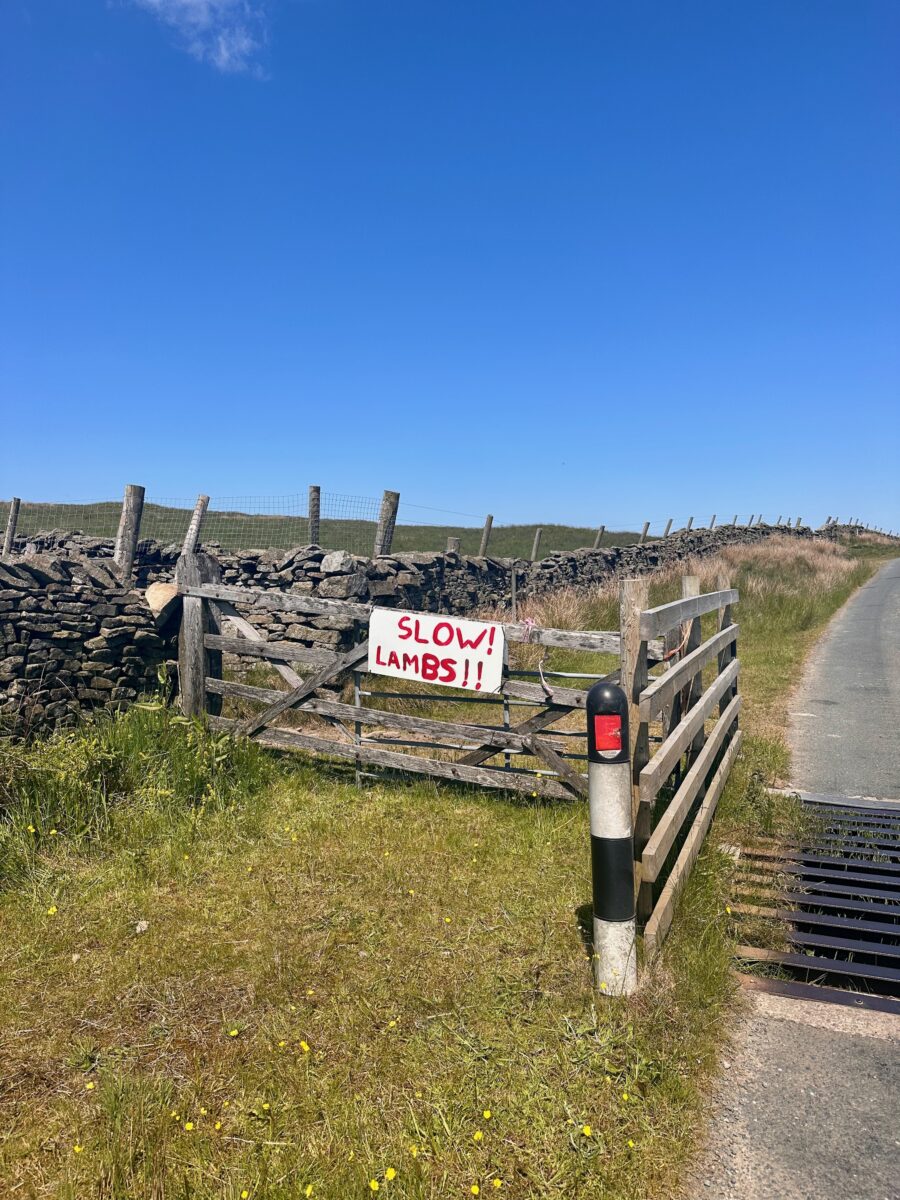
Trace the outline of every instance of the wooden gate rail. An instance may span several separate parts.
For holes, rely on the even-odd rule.
[[[586,738],[582,722],[577,729],[549,728],[585,707],[588,686],[597,680],[617,681],[618,673],[559,672],[566,682],[557,686],[554,672],[519,672],[505,667],[501,691],[494,695],[388,692],[362,692],[357,685],[356,695],[426,700],[437,708],[446,703],[495,704],[503,707],[504,727],[418,716],[359,703],[347,704],[321,691],[365,670],[368,643],[361,641],[342,653],[289,641],[268,641],[244,614],[282,612],[334,617],[353,622],[361,638],[373,605],[285,592],[222,585],[207,561],[205,573],[190,565],[179,574],[179,589],[186,603],[199,606],[183,624],[180,656],[191,678],[201,685],[181,701],[186,712],[207,712],[224,698],[251,700],[263,709],[240,720],[211,714],[213,725],[270,746],[352,759],[357,767],[371,765],[559,799],[587,795],[586,773],[579,766],[585,755],[568,747],[571,740]],[[501,623],[508,642],[618,656],[621,643],[619,631],[577,631],[537,628],[527,623]],[[208,663],[224,654],[253,658],[270,664],[289,683],[289,691],[221,678],[221,670],[207,670]],[[331,724],[335,732],[327,736],[303,729],[272,727],[282,715],[292,712],[317,717]],[[511,703],[539,710],[515,726],[508,721]],[[647,649],[654,661],[663,654],[663,642],[657,641]],[[427,751],[454,753],[460,757],[448,762]],[[512,763],[511,755],[533,760],[534,766]],[[312,668],[298,675],[294,665]],[[583,677],[585,687],[568,686]],[[231,636],[222,630],[227,622],[233,627]],[[378,736],[386,732],[399,734],[395,739]],[[502,766],[489,762],[503,754]]]
[[[622,590],[623,666],[622,680],[636,727],[632,732],[638,915],[644,926],[644,960],[650,960],[658,951],[671,924],[677,897],[691,870],[742,742],[737,722],[742,703],[738,690],[737,625],[732,618],[732,606],[739,601],[738,592],[721,579],[717,591],[701,595],[696,577],[684,577],[682,599],[653,608],[645,608],[646,586],[638,581],[624,581]],[[650,678],[649,639],[661,636],[669,649],[663,673]],[[703,640],[700,619],[709,613],[717,613],[717,631]],[[714,663],[715,675],[705,688],[702,673]]]

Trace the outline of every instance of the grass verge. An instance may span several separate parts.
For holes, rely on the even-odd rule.
[[[357,792],[346,772],[265,755],[149,705],[31,746],[5,745],[0,758],[0,855],[5,887],[0,899],[0,1191],[11,1196],[246,1200],[364,1196],[659,1197],[673,1195],[700,1122],[731,1002],[728,890],[730,858],[717,847],[791,818],[765,792],[764,783],[785,773],[785,755],[768,711],[795,676],[810,638],[872,568],[872,562],[790,541],[780,557],[773,542],[695,564],[704,578],[725,566],[742,589],[741,642],[749,738],[659,964],[635,999],[593,1007],[582,931],[591,898],[584,804],[547,805],[430,783],[384,783]],[[555,597],[534,610],[547,623],[610,628],[611,594]],[[654,600],[669,598],[678,586],[675,573],[654,580]],[[768,662],[782,683],[770,688]]]

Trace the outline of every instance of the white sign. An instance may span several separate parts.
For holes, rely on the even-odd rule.
[[[371,613],[369,627],[368,672],[482,692],[498,692],[502,686],[505,640],[501,625],[439,615],[406,612],[376,607]]]

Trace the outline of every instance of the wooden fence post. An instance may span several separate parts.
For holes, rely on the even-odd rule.
[[[752,528],[754,523],[755,515],[756,514],[751,513],[750,519],[747,526],[748,528]]]
[[[209,696],[210,703],[207,707],[206,676],[221,678],[221,652],[207,650],[203,642],[206,633],[220,633],[220,624],[207,601],[199,597],[183,596],[181,625],[179,632],[178,661],[179,694],[181,711],[186,716],[198,716],[221,707],[221,696]],[[221,573],[218,562],[208,554],[196,553],[181,554],[176,565],[175,580],[179,586],[198,586],[221,582]]]
[[[483,557],[487,555],[488,547],[492,527],[493,515],[488,513],[485,520],[479,550],[479,556]]]
[[[538,555],[542,534],[542,527],[538,527],[535,532],[531,554],[531,561],[536,561]]]
[[[719,675],[726,669],[737,655],[736,643],[731,643],[717,654],[717,668]],[[732,606],[728,604],[718,610],[717,623],[717,632],[734,624],[732,613]],[[738,691],[737,680],[720,700],[719,705],[719,711],[720,717]],[[731,590],[731,578],[723,572],[718,574],[717,591]],[[736,720],[732,733],[737,725]]]
[[[712,530],[715,528],[716,520],[716,514],[714,513],[711,518],[709,526],[709,529]]]
[[[690,531],[692,527],[694,516],[690,516],[687,523],[686,527],[686,531]]]
[[[518,560],[514,558],[512,561],[511,574],[511,618],[513,623],[518,622],[517,591],[517,570]]]
[[[601,525],[598,529],[595,536],[593,544],[594,551],[600,547],[601,540],[605,531],[605,525]]]
[[[321,494],[319,485],[310,485],[308,491],[308,537],[310,545],[320,545],[320,510]]]
[[[375,537],[373,556],[390,555],[400,497],[398,492],[385,490],[382,499],[378,525]]]
[[[7,557],[11,555],[13,551],[15,536],[21,501],[17,496],[11,499],[2,551],[2,557]]]
[[[782,519],[782,515],[780,514],[776,523],[776,527],[780,527]]]
[[[640,614],[649,607],[649,584],[646,578],[627,578],[620,581],[620,682],[628,700],[629,710],[629,739],[632,767],[632,791],[635,820],[635,852],[638,857],[650,835],[650,806],[639,804],[640,793],[639,780],[640,772],[649,760],[649,728],[646,722],[642,723],[640,717],[639,698],[648,681],[647,643],[640,637]]]
[[[199,542],[200,531],[203,519],[209,505],[209,496],[200,493],[196,502],[185,538],[182,550],[182,554],[192,554],[196,552]]]
[[[738,514],[735,514],[734,519],[733,517],[732,527],[736,527],[736,526],[738,522]]]
[[[687,624],[684,654],[686,656],[698,648],[702,642],[701,617],[694,617]],[[702,671],[698,671],[691,680],[687,694],[687,699],[684,712],[686,713],[694,706],[701,696],[703,691]],[[682,598],[698,597],[701,593],[699,576],[682,576]],[[687,768],[691,766],[702,749],[705,741],[705,733],[702,727],[692,742],[687,755]]]
[[[449,536],[447,540],[446,553],[457,555],[460,553],[460,549],[461,541],[459,537]]]
[[[799,528],[801,524],[801,517],[797,516],[795,524],[795,528]]]
[[[650,522],[648,521],[644,523],[641,535],[640,534],[639,544],[643,544],[645,540],[647,533],[649,529]]]
[[[667,522],[665,528],[663,535],[664,540],[668,538],[671,528],[674,519],[670,517]]]
[[[114,560],[124,578],[129,579],[131,575],[139,537],[145,490],[143,486],[130,484],[126,486],[114,554]]]

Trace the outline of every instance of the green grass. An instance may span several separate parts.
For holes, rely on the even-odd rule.
[[[583,931],[591,903],[585,804],[545,804],[425,782],[384,782],[356,791],[346,770],[275,756],[225,739],[151,704],[30,746],[6,744],[0,756],[0,861],[5,889],[0,894],[0,1192],[13,1196],[149,1200],[266,1198],[373,1196],[435,1200],[471,1196],[623,1198],[672,1196],[702,1121],[732,1002],[729,858],[718,845],[782,827],[792,816],[763,786],[786,772],[784,744],[768,735],[766,655],[775,655],[782,687],[793,679],[811,635],[873,564],[850,563],[838,573],[795,556],[780,563],[747,550],[731,566],[743,582],[741,657],[747,662],[747,743],[660,960],[636,998],[593,1006]],[[611,627],[609,594],[572,604],[570,621]],[[674,573],[654,584],[654,599],[678,589]]]
[[[308,542],[308,524],[305,516],[289,515],[282,516],[209,510],[203,522],[203,539],[208,542],[215,542],[230,550],[257,548],[289,549]],[[121,511],[121,502],[113,501],[82,505],[22,503],[16,531],[20,537],[54,529],[81,532],[94,537],[115,538]],[[396,526],[392,549],[395,553],[445,550],[448,537],[460,537],[462,553],[477,554],[481,545],[481,526],[402,524]],[[377,502],[372,501],[372,519],[321,519],[320,540],[327,549],[345,549],[361,555],[371,554],[376,528]],[[164,544],[183,542],[192,511],[149,503],[144,506],[141,527],[142,538],[153,538]],[[494,525],[488,551],[498,557],[530,558],[536,525]],[[552,553],[593,546],[596,528],[544,524],[539,554],[542,559]],[[606,531],[601,542],[603,546],[629,544],[639,540],[637,531]],[[5,528],[9,505],[0,501],[0,528]]]

